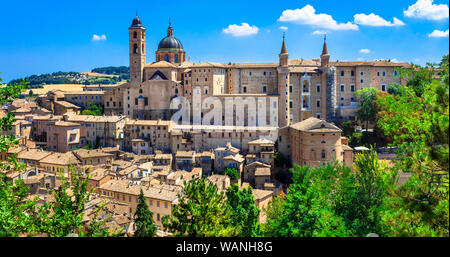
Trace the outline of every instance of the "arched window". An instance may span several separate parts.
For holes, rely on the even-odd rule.
[[[178,89],[176,87],[175,92],[175,94],[178,94]]]
[[[137,32],[135,31],[133,35],[133,39],[134,37],[136,40],[137,36]]]
[[[178,54],[175,54],[174,58],[174,62],[177,63],[179,62],[178,58]]]
[[[167,62],[169,62],[169,55],[166,54],[164,57],[164,60]]]
[[[326,154],[325,150],[322,150],[322,155],[321,153],[322,157],[321,155],[322,159],[324,159],[326,158]]]
[[[136,55],[138,52],[138,48],[137,44],[134,44],[134,48],[133,51]]]
[[[309,93],[309,85],[308,81],[304,81],[303,88],[303,92],[307,93],[308,91]]]

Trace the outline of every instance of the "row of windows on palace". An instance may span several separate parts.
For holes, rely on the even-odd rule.
[[[384,70],[383,72],[379,73],[381,72],[377,72],[377,76],[383,75],[381,76],[385,77],[386,76],[386,72]],[[343,76],[341,77],[345,76],[345,71],[341,70],[340,72],[340,76]],[[354,77],[355,73],[352,69],[350,72],[352,77],[353,75]],[[397,76],[397,71],[394,70],[394,76]],[[363,76],[364,74],[364,72],[360,72],[360,75]]]

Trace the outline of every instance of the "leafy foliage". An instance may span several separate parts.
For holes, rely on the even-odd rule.
[[[162,217],[163,226],[175,236],[204,237],[232,236],[237,234],[236,229],[229,225],[230,212],[225,202],[225,197],[223,192],[219,193],[216,185],[202,178],[184,183],[184,194],[179,197],[179,203],[173,207],[171,216]]]
[[[104,112],[103,106],[99,104],[90,103],[89,107],[81,112],[81,115],[87,115],[102,116]]]
[[[225,175],[229,176],[231,180],[238,180],[239,178],[239,173],[237,169],[231,168],[227,168],[224,173]]]
[[[260,211],[255,205],[253,194],[251,187],[240,190],[238,185],[234,184],[235,185],[230,186],[226,192],[227,199],[226,202],[227,203],[231,213],[230,220],[230,225],[238,230],[238,235],[244,237],[251,237],[260,236],[262,232],[258,219]]]
[[[329,236],[365,236],[370,232],[380,233],[382,212],[387,204],[387,189],[391,187],[395,180],[395,173],[390,172],[379,163],[375,151],[358,155],[356,159],[356,164],[353,173],[350,168],[338,163],[330,163],[316,168],[295,166],[293,178],[294,184],[290,185],[286,198],[277,197],[267,210],[267,222],[264,228],[265,236],[298,236],[302,237]]]
[[[384,220],[387,225],[385,233],[394,236],[448,236],[449,219],[448,208],[448,200],[449,138],[449,102],[448,57],[444,57],[438,69],[430,64],[425,68],[415,67],[411,70],[399,70],[400,76],[410,79],[405,87],[399,87],[398,95],[388,95],[377,100],[377,104],[380,106],[379,123],[385,134],[393,138],[393,144],[399,145],[399,158],[396,162],[396,167],[401,171],[411,173],[411,178],[400,188],[393,190],[392,208],[386,212]]]
[[[357,97],[359,105],[359,109],[357,112],[358,119],[362,122],[366,122],[366,130],[368,127],[369,122],[374,122],[376,117],[376,112],[375,101],[378,89],[374,88],[364,88],[355,92],[355,96]]]

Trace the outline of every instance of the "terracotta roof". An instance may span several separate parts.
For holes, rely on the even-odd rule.
[[[336,126],[326,121],[318,119],[314,117],[310,117],[310,118],[294,124],[290,126],[292,128],[300,131],[313,132],[318,132],[318,133],[322,132],[326,133],[327,132],[334,132],[339,133],[343,131]]]
[[[51,154],[51,152],[36,150],[38,149],[30,149],[26,151],[24,151],[19,153],[17,157],[20,159],[33,160],[39,161],[44,158]]]
[[[240,163],[244,161],[245,160],[243,156],[239,154],[235,154],[237,155],[229,155],[225,157],[224,156],[224,160],[232,160]]]
[[[254,189],[252,190],[255,200],[261,200],[265,198],[273,195],[273,191],[269,190],[262,190],[258,189]]]
[[[66,91],[68,92],[64,92],[65,97],[66,96],[73,95],[104,95],[105,91]]]
[[[55,101],[55,104],[60,105],[66,108],[71,108],[80,109],[80,107],[69,102],[65,101]]]
[[[176,153],[176,157],[191,157],[191,158],[196,154],[195,151],[177,151]]]
[[[69,127],[76,126],[80,126],[80,124],[72,122],[58,121],[56,122],[55,122],[54,126]]]
[[[145,197],[167,201],[172,202],[176,201],[178,198],[178,196],[181,192],[181,187],[175,186],[166,185],[156,186],[149,186],[149,187],[137,185],[130,183],[130,181],[122,179],[123,180],[112,180],[100,186],[100,189],[105,190],[130,194],[137,196],[140,194],[140,190],[142,189]]]
[[[268,139],[264,138],[262,138],[248,142],[248,144],[260,144],[269,145],[273,145],[276,144],[272,141]]]
[[[225,68],[226,66],[222,64],[218,63],[208,62],[202,62],[204,63],[195,64],[192,66],[190,67],[195,68],[212,67],[216,67]]]
[[[112,123],[118,122],[126,118],[124,117],[126,116],[104,116],[84,115],[75,115],[68,118],[68,121],[73,122],[86,122],[95,123],[114,122]]]
[[[104,152],[102,149],[87,150],[85,149],[74,150],[74,154],[80,158],[85,159],[85,158],[100,157],[112,157],[113,155],[109,153]]]
[[[399,67],[407,67],[411,66],[407,63],[397,63],[384,60],[385,61],[342,61],[330,62],[330,66],[380,66]]]
[[[144,67],[147,68],[154,68],[152,67],[159,68],[176,68],[177,66],[171,63],[164,61],[158,61],[160,62],[155,62],[146,64]]]
[[[40,160],[40,163],[52,164],[59,165],[67,165],[72,164],[76,165],[80,163],[80,162],[75,155],[71,152],[66,152],[68,153],[53,153]]]

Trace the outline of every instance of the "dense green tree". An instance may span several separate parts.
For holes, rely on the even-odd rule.
[[[4,174],[0,174],[0,237],[18,236],[29,231],[30,225],[32,221],[27,211],[35,206],[35,200],[26,200],[28,189],[20,179],[13,182],[8,180]],[[28,82],[25,80],[21,80],[6,86],[0,87],[0,106],[11,103],[18,97],[22,90],[28,87]],[[24,165],[17,162],[16,154],[8,158],[8,163],[0,163],[0,170],[4,171],[19,170],[24,170]],[[8,136],[0,135],[0,152],[5,152],[18,143],[18,139],[11,135]],[[12,125],[15,121],[14,114],[8,112],[5,116],[0,118],[0,130],[5,131],[12,129]],[[0,77],[0,85],[2,80]]]
[[[342,124],[343,135],[349,138],[354,133],[355,129],[355,125],[353,121],[344,121]]]
[[[348,174],[352,171],[347,167],[336,165],[327,164],[326,166],[312,169],[308,166],[302,167],[294,164],[293,175],[293,182],[290,186],[287,194],[283,201],[281,210],[277,210],[278,216],[272,214],[268,216],[267,225],[265,230],[267,236],[311,237],[314,236],[348,236],[352,234],[345,226],[343,219],[335,214],[332,207],[334,200],[329,198],[335,195],[338,181],[342,181],[341,175],[337,181],[338,174]],[[270,212],[274,212],[272,208]]]
[[[102,116],[103,114],[103,106],[99,104],[90,103],[89,107],[82,111],[81,114],[82,115],[87,115]]]
[[[285,199],[284,195],[279,195],[281,196],[274,197],[270,203],[268,205],[265,210],[266,218],[266,222],[262,224],[262,227],[264,235],[269,237],[276,236],[278,233],[278,227],[280,227],[280,217],[283,215]]]
[[[138,201],[139,201],[137,207],[136,211],[134,215],[134,221],[136,226],[136,230],[134,234],[135,237],[154,237],[156,234],[157,228],[153,220],[153,214],[150,210],[146,202],[143,191],[141,189]]]
[[[226,194],[227,198],[226,202],[230,208],[231,213],[230,220],[231,225],[238,230],[238,235],[244,237],[252,237],[261,236],[262,232],[260,224],[258,220],[259,215],[260,211],[255,205],[252,189],[251,187],[240,190],[238,184],[234,184],[227,189]]]
[[[382,214],[386,207],[388,198],[387,190],[394,186],[396,173],[392,172],[379,162],[376,154],[373,149],[369,152],[357,155],[353,173],[350,168],[338,163],[329,163],[323,166],[311,168],[307,166],[303,167],[297,166],[292,170],[294,182],[289,188],[285,198],[277,197],[267,210],[267,221],[264,227],[265,236],[299,236],[303,237],[326,236],[365,236],[369,233],[382,233]]]
[[[279,168],[284,167],[284,166],[286,163],[286,159],[283,155],[283,154],[277,151],[276,153],[275,151],[274,158],[274,162],[275,166]]]
[[[4,174],[0,174],[0,237],[15,237],[31,232],[30,228],[32,223],[32,217],[28,214],[34,207],[37,199],[29,200],[25,200],[28,192],[28,187],[24,186],[21,179],[19,179],[13,182],[8,180]]]
[[[405,87],[402,84],[393,82],[394,83],[390,83],[388,86],[387,92],[392,95],[399,95],[401,91],[400,91],[401,89],[399,88]]]
[[[204,237],[229,236],[233,236],[237,234],[236,230],[229,225],[230,212],[225,202],[225,196],[223,192],[219,193],[216,185],[202,178],[200,179],[195,179],[184,184],[184,192],[178,199],[179,203],[173,206],[171,216],[167,216],[163,217],[162,222],[164,227],[175,236]]]
[[[60,174],[61,186],[57,189],[50,190],[55,200],[54,202],[47,202],[40,206],[37,206],[33,216],[33,227],[32,231],[38,233],[43,233],[51,237],[64,237],[71,233],[74,233],[81,237],[95,237],[116,236],[120,231],[111,232],[104,227],[108,220],[107,218],[99,220],[97,216],[104,206],[101,205],[96,208],[94,218],[87,224],[83,223],[85,206],[95,188],[90,188],[89,182],[89,171],[85,171],[70,165],[70,172],[71,182],[69,182],[62,172]]]
[[[239,177],[239,173],[237,169],[231,168],[227,168],[224,173],[225,175],[229,176],[231,180],[238,180],[240,176]]]
[[[358,119],[362,122],[366,122],[366,130],[368,127],[369,122],[375,122],[376,116],[376,109],[375,102],[378,90],[375,88],[364,88],[360,90],[358,90],[355,94],[356,98],[357,96],[359,106],[359,110],[357,112]]]
[[[411,178],[401,187],[393,191],[392,206],[386,213],[384,220],[386,224],[386,233],[393,236],[448,236],[449,221],[448,202],[449,195],[448,191],[449,161],[449,101],[448,58],[444,57],[437,72],[432,66],[422,68],[418,67],[407,70],[400,70],[400,77],[410,78],[406,87],[401,87],[398,95],[389,95],[376,100],[380,110],[378,122],[385,134],[393,138],[393,144],[399,146],[399,156],[395,166],[401,171],[411,173]]]

